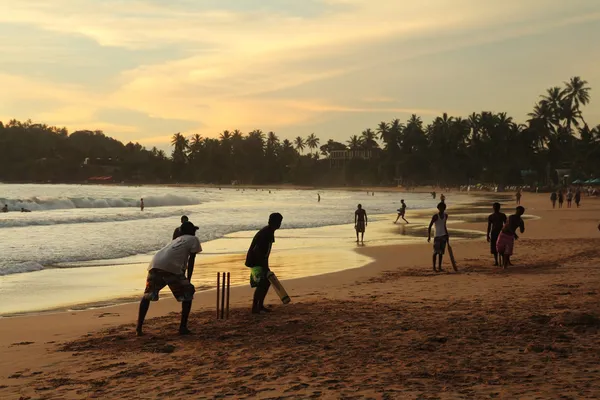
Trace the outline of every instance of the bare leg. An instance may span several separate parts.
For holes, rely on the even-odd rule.
[[[433,256],[433,271],[436,272],[437,272],[436,265],[436,258],[437,254],[434,253]]]
[[[395,225],[401,216],[400,215],[400,214],[397,216],[397,218],[394,223]]]
[[[356,242],[359,243],[359,233],[357,229],[356,234]]]
[[[191,333],[187,326],[190,312],[191,310],[192,302],[191,300],[189,301],[183,301],[182,304],[182,308],[181,321],[179,331],[179,333],[183,335]]]
[[[144,321],[150,305],[150,300],[143,298],[142,299],[139,308],[138,318],[136,330],[136,334],[137,336],[141,336],[143,335],[143,331],[142,329]]]
[[[364,243],[364,232],[361,232],[361,242]]]
[[[494,255],[494,259],[495,261],[494,266],[498,266],[499,265],[498,262],[498,255],[496,252]]]
[[[402,218],[408,225],[409,223],[405,218],[403,215]]]
[[[441,272],[443,271],[442,266],[442,264],[443,254],[439,254],[438,271]]]

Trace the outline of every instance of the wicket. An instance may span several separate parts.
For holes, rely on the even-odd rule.
[[[217,319],[228,319],[229,315],[230,289],[230,272],[225,273],[217,272],[217,296],[216,303]]]

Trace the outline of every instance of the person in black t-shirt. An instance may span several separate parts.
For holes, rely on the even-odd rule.
[[[172,240],[174,240],[179,237],[182,236],[181,229],[181,227],[177,227],[174,231],[173,233]],[[188,221],[190,219],[186,216],[184,214],[181,218],[181,222],[182,224]]]
[[[498,262],[497,241],[499,235],[503,227],[507,220],[506,214],[500,212],[501,205],[497,202],[493,204],[493,208],[494,212],[489,215],[488,219],[487,236],[487,240],[490,244],[491,255],[493,254],[495,261],[494,266],[499,266]]]
[[[247,254],[245,265],[251,269],[250,280],[251,287],[255,287],[255,292],[253,298],[252,313],[268,312],[269,310],[264,305],[264,300],[270,287],[270,283],[268,279],[269,267],[269,258],[272,246],[275,241],[274,232],[281,227],[283,218],[281,214],[277,213],[273,213],[269,217],[268,225],[257,232],[252,241]]]

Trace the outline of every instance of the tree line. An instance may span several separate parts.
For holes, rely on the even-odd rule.
[[[42,124],[12,120],[5,124],[0,121],[0,181],[57,182],[80,182],[99,175],[110,175],[115,182],[166,183],[170,182],[226,184],[277,184],[286,183],[316,185],[324,184],[394,184],[399,181],[409,185],[428,184],[456,185],[480,182],[503,184],[557,184],[556,169],[571,169],[571,179],[600,176],[600,125],[590,128],[583,115],[583,109],[590,101],[590,88],[585,80],[574,77],[560,86],[549,88],[536,102],[525,123],[517,123],[508,114],[485,111],[464,117],[449,116],[445,113],[426,125],[420,117],[413,114],[407,121],[393,120],[353,135],[344,143],[330,139],[324,143],[313,133],[307,136],[281,140],[276,133],[254,130],[245,134],[238,130],[225,130],[215,139],[197,134],[187,137],[179,133],[174,134],[171,141],[172,152],[169,156],[155,147],[149,150],[137,143],[124,144],[97,131],[82,130],[69,134],[66,128],[59,128]],[[354,158],[332,165],[328,157],[335,150],[368,150],[369,158]]]

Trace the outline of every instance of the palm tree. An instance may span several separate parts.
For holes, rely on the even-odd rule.
[[[389,126],[386,122],[382,121],[383,122],[380,122],[377,129],[377,133],[379,134],[380,140],[381,140],[385,143],[387,143],[389,131]]]
[[[349,149],[352,150],[357,150],[361,149],[363,143],[361,139],[358,135],[354,135],[350,137],[351,138],[347,141]]]
[[[294,140],[294,143],[295,149],[301,153],[302,153],[305,147],[305,142],[303,138],[299,136]]]
[[[587,105],[590,100],[590,95],[589,93],[591,89],[587,86],[588,82],[577,76],[570,78],[569,82],[565,82],[566,87],[563,91],[564,100],[568,105],[569,110],[571,110],[571,114],[577,114],[585,126],[586,123],[580,111],[580,105]]]
[[[311,154],[313,149],[317,149],[319,145],[320,140],[318,139],[314,133],[311,133],[307,138],[305,142],[311,151]]]
[[[363,145],[363,147],[367,150],[371,150],[375,149],[379,147],[378,143],[376,141],[376,133],[374,132],[370,129],[367,129],[361,132],[361,138]]]
[[[225,142],[231,139],[231,134],[228,130],[224,130],[220,135],[220,140],[224,142]]]
[[[277,147],[277,145],[279,145],[280,140],[274,132],[270,131],[267,135],[267,146],[273,148]]]

